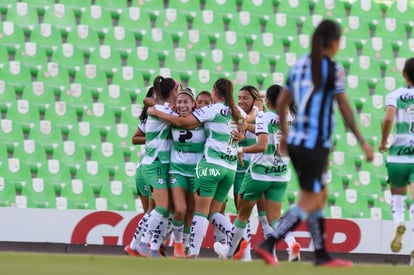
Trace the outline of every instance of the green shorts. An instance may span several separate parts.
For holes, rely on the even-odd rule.
[[[216,200],[220,202],[225,202],[230,189],[234,182],[235,178],[236,171],[217,165],[206,162],[205,158],[202,158],[197,165],[196,170],[196,176],[194,180],[194,189],[193,193],[197,193],[199,196],[206,197],[212,197]]]
[[[264,192],[266,198],[264,199],[278,202],[282,202],[287,188],[287,182],[279,182],[263,181],[255,180],[251,178],[250,172],[246,172],[242,185],[240,189],[240,195],[243,200],[249,201],[258,200]]]
[[[233,192],[235,197],[239,194],[240,190],[243,181],[244,175],[245,177],[246,172],[236,172],[236,174],[233,188]]]
[[[175,173],[171,173],[169,174],[170,178],[169,183],[169,188],[171,189],[177,187],[181,187],[185,190],[190,193],[193,193],[194,185],[194,177],[184,176],[180,174]]]
[[[168,183],[168,178],[169,164],[165,164],[161,163],[157,158],[152,164],[148,165],[144,164],[141,166],[142,174],[145,175],[144,180],[144,184],[150,186],[151,190],[156,189],[163,189],[168,188],[169,184]]]
[[[144,175],[143,175],[141,167],[138,167],[136,170],[135,179],[136,187],[139,195],[140,194],[143,196],[150,197],[150,187],[144,183]]]
[[[403,187],[409,184],[414,181],[414,164],[412,163],[387,163],[386,165],[388,173],[390,184],[396,187]]]

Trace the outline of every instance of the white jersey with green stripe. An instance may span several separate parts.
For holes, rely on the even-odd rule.
[[[139,160],[136,167],[137,169],[141,166],[143,157],[144,157],[145,153],[145,145],[137,145],[140,146],[140,153]],[[137,128],[143,133],[145,134],[145,129],[146,119],[142,121],[141,121]]]
[[[189,177],[194,177],[196,165],[201,158],[203,153],[204,148],[204,144],[206,139],[205,131],[203,126],[201,126],[191,130],[188,130],[172,126],[171,130],[172,134],[173,144],[170,161],[171,161],[169,173],[178,174]]]
[[[290,174],[288,171],[288,162],[290,161],[289,157],[281,156],[278,151],[281,135],[279,119],[278,115],[274,112],[271,111],[267,112],[260,111],[257,115],[256,120],[256,135],[264,134],[268,134],[268,145],[265,152],[253,154],[249,169],[252,179],[262,181],[269,181],[286,182],[290,180]],[[292,122],[292,116],[288,115],[288,121]]]
[[[396,115],[394,121],[395,136],[394,141],[389,150],[387,161],[395,163],[414,163],[414,87],[408,88],[402,87],[389,94],[386,98],[386,106],[392,106],[396,108]]]
[[[237,129],[237,124],[233,119],[231,113],[231,109],[223,103],[216,103],[194,111],[193,114],[198,121],[204,124],[206,135],[206,141],[204,151],[204,155],[207,162],[214,164],[236,171],[237,163],[237,142],[234,141],[232,132]],[[243,119],[246,117],[246,113],[242,109],[238,107]]]
[[[150,165],[158,158],[161,163],[170,163],[170,153],[172,145],[171,135],[170,131],[171,125],[168,123],[154,116],[148,116],[145,127],[146,141],[145,145],[146,149],[145,154],[142,160],[142,165]],[[155,105],[154,107],[158,110],[167,114],[174,115],[174,111],[170,108],[168,102],[163,105]]]
[[[249,131],[246,131],[245,138],[239,142],[239,147],[243,147],[252,145],[256,143],[256,134]],[[249,167],[251,159],[253,155],[254,154],[244,153],[243,156],[243,160],[244,164],[243,167],[241,166],[239,162],[237,162],[237,173],[242,173],[246,172],[248,167]]]

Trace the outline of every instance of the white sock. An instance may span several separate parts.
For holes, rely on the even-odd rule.
[[[410,214],[411,218],[412,232],[412,248],[414,251],[414,202],[412,202],[410,206]]]
[[[209,223],[208,219],[206,217],[195,214],[193,218],[192,225],[190,233],[189,243],[190,247],[189,252],[189,256],[193,256],[197,257],[199,255],[201,247],[205,234],[206,234]]]
[[[406,197],[405,195],[392,195],[391,200],[391,207],[393,219],[396,225],[404,221],[404,204]]]
[[[250,261],[252,259],[251,254],[251,242],[252,238],[251,235],[250,222],[250,218],[247,222],[247,227],[244,235],[242,236],[248,241],[248,245],[245,250],[243,256],[243,260],[244,260]]]
[[[148,220],[148,227],[145,233],[142,237],[141,240],[142,243],[149,243],[153,234],[157,229],[163,217],[162,214],[161,214],[154,209],[154,210],[151,211],[150,216]]]
[[[130,248],[136,250],[140,242],[143,235],[146,231],[148,227],[148,220],[150,216],[150,213],[147,212],[140,220],[137,224],[137,227],[133,237],[130,243]]]
[[[227,258],[231,259],[234,253],[234,252],[246,231],[247,224],[244,224],[244,227],[239,227],[235,224],[233,228],[233,231],[231,235],[227,252]]]
[[[209,217],[210,224],[211,222],[214,226],[216,228],[221,232],[225,234],[227,238],[229,237],[232,231],[233,226],[229,219],[225,216],[222,214],[218,212],[217,212],[213,214]]]
[[[167,234],[168,222],[168,218],[161,216],[157,227],[153,231],[151,240],[150,245],[150,249],[152,250],[156,250],[158,251],[165,238],[166,232]]]
[[[227,242],[227,238],[226,234],[225,234],[216,227],[214,225],[214,241],[216,242],[225,243]]]
[[[289,248],[292,247],[292,246],[296,241],[294,236],[292,232],[289,231],[288,234],[287,232],[284,238],[284,240],[287,244]]]
[[[184,226],[184,222],[182,221],[177,221],[173,220],[172,225],[173,226],[174,240],[175,242],[179,243],[183,242],[183,236]]]

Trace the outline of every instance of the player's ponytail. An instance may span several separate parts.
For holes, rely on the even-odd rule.
[[[403,71],[406,75],[406,76],[410,83],[410,86],[413,86],[414,84],[414,58],[411,58],[406,60]]]
[[[322,68],[323,50],[328,48],[330,46],[331,42],[339,39],[341,34],[340,28],[338,24],[331,20],[323,20],[318,26],[315,30],[312,37],[312,45],[310,57],[311,59],[311,64],[312,80],[314,87],[314,92],[318,91],[322,85]]]
[[[233,85],[231,81],[223,78],[219,78],[215,83],[213,87],[221,98],[223,98],[226,105],[230,108],[233,119],[236,123],[240,122],[242,118],[238,108],[237,107],[234,102],[233,95]]]

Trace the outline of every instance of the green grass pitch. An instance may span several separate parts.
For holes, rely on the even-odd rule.
[[[412,267],[400,265],[396,266],[390,265],[356,264],[351,269],[339,268],[314,267],[310,262],[294,263],[282,262],[276,267],[267,266],[261,261],[246,262],[228,261],[223,261],[215,259],[160,259],[134,258],[126,256],[77,255],[73,254],[48,254],[26,253],[8,253],[2,252],[0,255],[0,274],[4,275],[23,274],[48,275],[46,274],[61,275],[68,275],[97,274],[101,275],[110,274],[128,275],[129,274],[139,275],[146,274],[156,275],[160,274],[173,275],[215,275],[224,274],[228,275],[233,274],[241,275],[246,274],[252,275],[283,274],[329,275],[333,274],[338,275],[344,274],[349,275],[367,275],[396,274],[400,275],[409,274],[413,274],[414,270]]]

